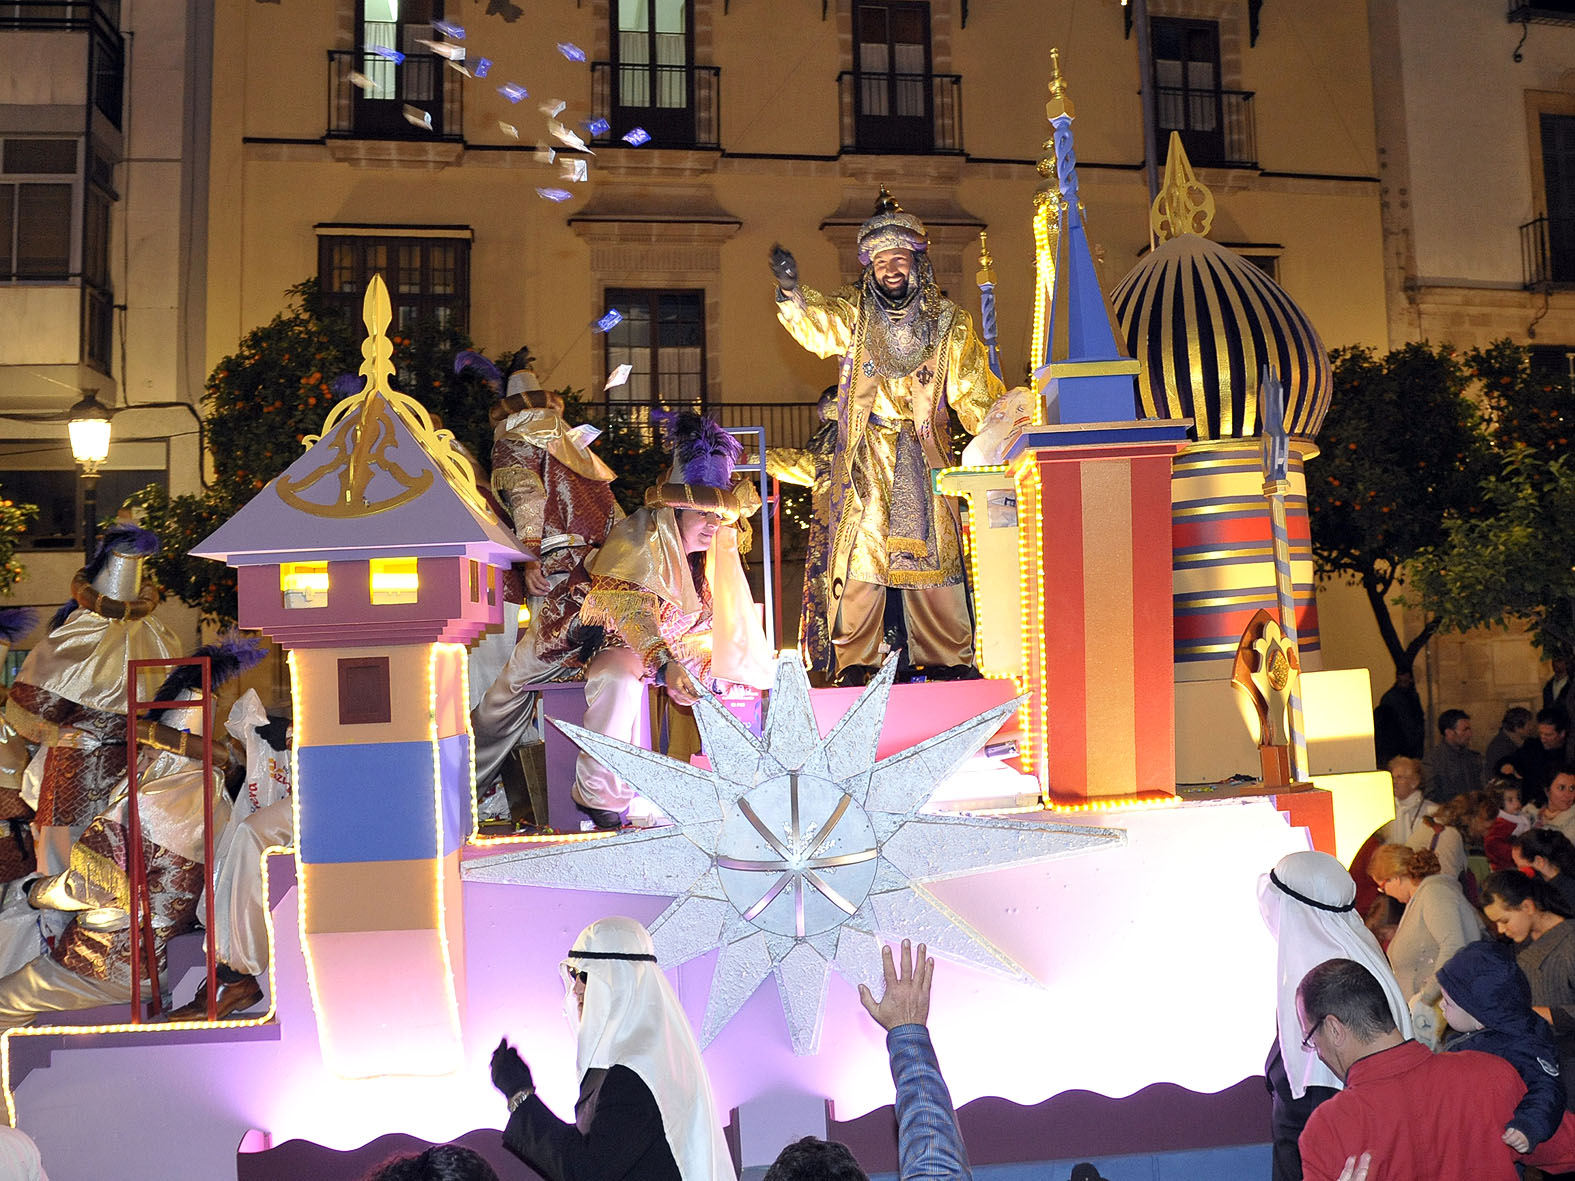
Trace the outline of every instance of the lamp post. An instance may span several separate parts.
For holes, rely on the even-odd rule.
[[[97,525],[96,493],[99,468],[108,458],[111,430],[111,411],[98,402],[94,391],[88,391],[83,398],[70,409],[68,427],[73,458],[78,465],[83,487],[84,537],[84,550],[87,562],[91,562],[96,545]]]

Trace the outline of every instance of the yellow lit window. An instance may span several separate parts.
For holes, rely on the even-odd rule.
[[[375,605],[410,604],[417,602],[419,594],[419,584],[416,558],[372,558],[370,565],[371,602]]]
[[[324,607],[328,605],[329,576],[326,562],[283,563],[279,569],[280,584],[284,607],[290,609]]]

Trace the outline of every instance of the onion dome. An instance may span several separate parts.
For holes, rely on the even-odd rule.
[[[1119,283],[1111,299],[1130,354],[1140,362],[1138,415],[1148,419],[1193,418],[1198,441],[1249,438],[1259,435],[1259,374],[1267,363],[1285,387],[1287,433],[1293,437],[1314,438],[1327,412],[1333,390],[1328,355],[1310,319],[1278,284],[1248,259],[1204,237],[1213,219],[1213,197],[1194,175],[1176,134],[1172,133],[1164,186],[1151,211],[1151,225],[1160,243]]]

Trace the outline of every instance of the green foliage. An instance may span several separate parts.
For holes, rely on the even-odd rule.
[[[1575,516],[1575,474],[1565,456],[1548,459],[1523,445],[1511,448],[1500,469],[1483,483],[1482,494],[1491,511],[1470,517],[1455,515],[1446,520],[1442,544],[1418,557],[1413,577],[1421,602],[1448,630],[1461,630],[1484,625],[1503,625],[1515,618],[1528,623],[1537,646],[1550,653],[1575,651],[1575,574],[1563,529]]]
[[[1528,350],[1505,339],[1467,354],[1467,364],[1480,383],[1481,397],[1491,420],[1495,442],[1503,452],[1522,445],[1532,451],[1532,459],[1554,459],[1566,453],[1575,434],[1575,399],[1571,393],[1567,371],[1552,374],[1535,369]]]
[[[14,558],[19,539],[38,512],[37,505],[19,504],[0,495],[0,594],[7,594],[25,574],[25,567]]]
[[[212,486],[200,495],[169,496],[152,487],[131,498],[144,514],[144,523],[164,540],[161,553],[148,562],[152,572],[167,590],[214,622],[228,624],[236,621],[235,573],[221,563],[189,557],[189,549],[216,529],[301,454],[305,435],[318,433],[334,404],[345,396],[332,387],[336,377],[359,372],[364,330],[327,305],[314,279],[290,289],[287,309],[242,338],[235,353],[220,361],[207,381],[204,397],[208,448],[216,472]],[[391,333],[396,374],[392,385],[432,410],[485,467],[490,453],[491,434],[486,415],[492,396],[476,374],[454,375],[452,356],[470,343],[463,335],[423,323]]]
[[[1320,578],[1344,578],[1363,587],[1396,669],[1407,669],[1438,623],[1430,620],[1419,634],[1405,643],[1396,632],[1384,597],[1402,579],[1402,567],[1426,549],[1443,542],[1446,514],[1468,519],[1480,513],[1478,488],[1491,466],[1489,440],[1481,414],[1466,393],[1474,376],[1450,348],[1414,342],[1380,357],[1360,346],[1332,351],[1334,390],[1331,408],[1317,439],[1322,454],[1309,465],[1307,483],[1314,561]]]

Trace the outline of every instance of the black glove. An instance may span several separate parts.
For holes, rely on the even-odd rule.
[[[493,1085],[507,1098],[532,1087],[532,1076],[528,1066],[513,1047],[503,1037],[491,1056],[490,1071]]]
[[[773,244],[770,255],[770,267],[780,289],[784,292],[791,292],[798,287],[798,274],[796,261],[793,255],[779,244]]]

